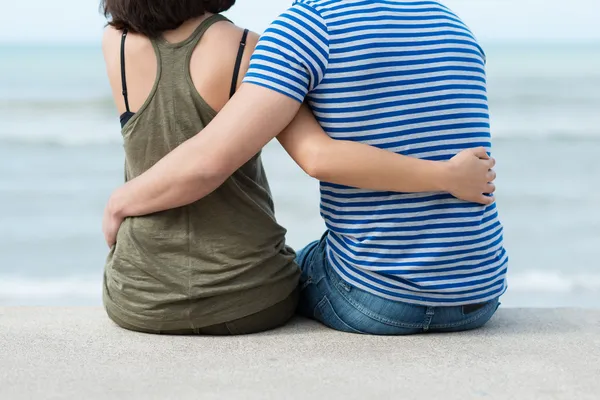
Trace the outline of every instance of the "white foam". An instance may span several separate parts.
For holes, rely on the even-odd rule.
[[[548,271],[535,270],[511,274],[509,270],[509,291],[520,292],[543,293],[571,293],[583,291],[586,292],[600,292],[600,274],[594,273],[567,274],[563,272],[555,271]]]
[[[119,134],[118,129],[114,128],[112,134],[107,134],[103,132],[100,134],[93,134],[78,132],[61,132],[41,134],[36,134],[34,130],[28,130],[16,135],[0,134],[0,143],[23,145],[74,147],[96,146],[101,145],[120,146],[122,143],[122,139]],[[600,132],[596,129],[589,129],[585,128],[565,130],[538,127],[525,132],[521,129],[514,129],[511,127],[499,127],[493,130],[493,142],[505,139],[549,140],[553,139],[566,140],[598,140],[600,137]]]
[[[26,145],[49,145],[69,147],[108,145],[115,146],[123,144],[120,132],[119,119],[116,112],[95,111],[85,107],[74,114],[51,111],[38,113],[35,118],[30,118],[24,113],[0,113],[0,146],[4,143]],[[567,108],[561,104],[551,107],[545,106],[534,109],[530,107],[525,111],[513,105],[507,108],[499,107],[495,110],[492,104],[492,141],[517,139],[542,140],[554,139],[567,140],[600,140],[600,117],[596,111],[597,107],[590,103],[589,107]]]
[[[0,277],[0,299],[21,300],[56,299],[71,297],[90,299],[100,298],[102,290],[102,281],[100,278],[84,277],[75,277],[43,280],[37,279],[16,278],[10,277]]]
[[[122,138],[116,134],[112,135],[87,135],[68,133],[61,133],[41,135],[42,134],[23,134],[20,136],[0,135],[0,141],[8,144],[29,145],[41,145],[67,147],[94,146],[103,145],[111,145],[116,146],[122,144]]]
[[[7,276],[0,276],[0,299],[17,300],[40,300],[45,299],[52,300],[69,298],[89,299],[101,299],[102,281],[100,277],[74,277],[47,279],[31,279]],[[556,271],[548,271],[534,270],[525,272],[509,273],[509,292],[530,293],[555,293],[600,292],[600,273],[576,274],[567,274]]]

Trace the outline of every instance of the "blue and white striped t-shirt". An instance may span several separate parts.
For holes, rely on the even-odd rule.
[[[463,149],[482,146],[490,150],[490,131],[485,70],[485,55],[468,27],[448,8],[436,1],[334,0],[299,0],[286,12],[276,19],[261,38],[244,82],[263,86],[309,104],[321,125],[332,138],[356,141],[405,155],[430,160],[448,160]],[[323,182],[321,186],[321,212],[328,228],[328,259],[333,269],[350,284],[389,299],[424,305],[445,306],[476,303],[499,297],[505,290],[507,255],[503,247],[503,232],[495,205],[484,206],[459,200],[446,193],[408,194],[357,189]]]

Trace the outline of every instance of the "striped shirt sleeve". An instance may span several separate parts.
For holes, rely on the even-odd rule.
[[[307,94],[319,85],[323,77],[328,64],[329,52],[329,37],[325,21],[317,10],[308,4],[299,1],[275,20],[265,32],[259,41],[252,57],[248,71],[243,82],[259,85],[286,95],[302,103]]]

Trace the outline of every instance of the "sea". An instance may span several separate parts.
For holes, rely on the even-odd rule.
[[[108,196],[123,180],[123,153],[117,112],[112,103],[99,45],[0,45],[0,305],[100,305],[102,272],[108,251],[101,232],[101,216]],[[600,307],[600,43],[554,43],[492,42],[483,44],[486,51],[493,140],[493,154],[497,160],[497,201],[505,232],[506,246],[510,254],[509,289],[501,301],[505,307]],[[276,142],[266,145],[263,158],[275,200],[277,218],[288,230],[288,243],[297,249],[320,236],[325,228],[319,214],[318,184],[296,166]]]

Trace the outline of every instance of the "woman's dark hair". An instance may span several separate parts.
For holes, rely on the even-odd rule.
[[[127,29],[132,32],[139,33],[153,38],[168,30],[176,29],[189,19],[200,17],[206,13],[220,13],[226,11],[235,4],[235,0],[101,0],[101,9],[108,20],[108,24],[119,30]]]

